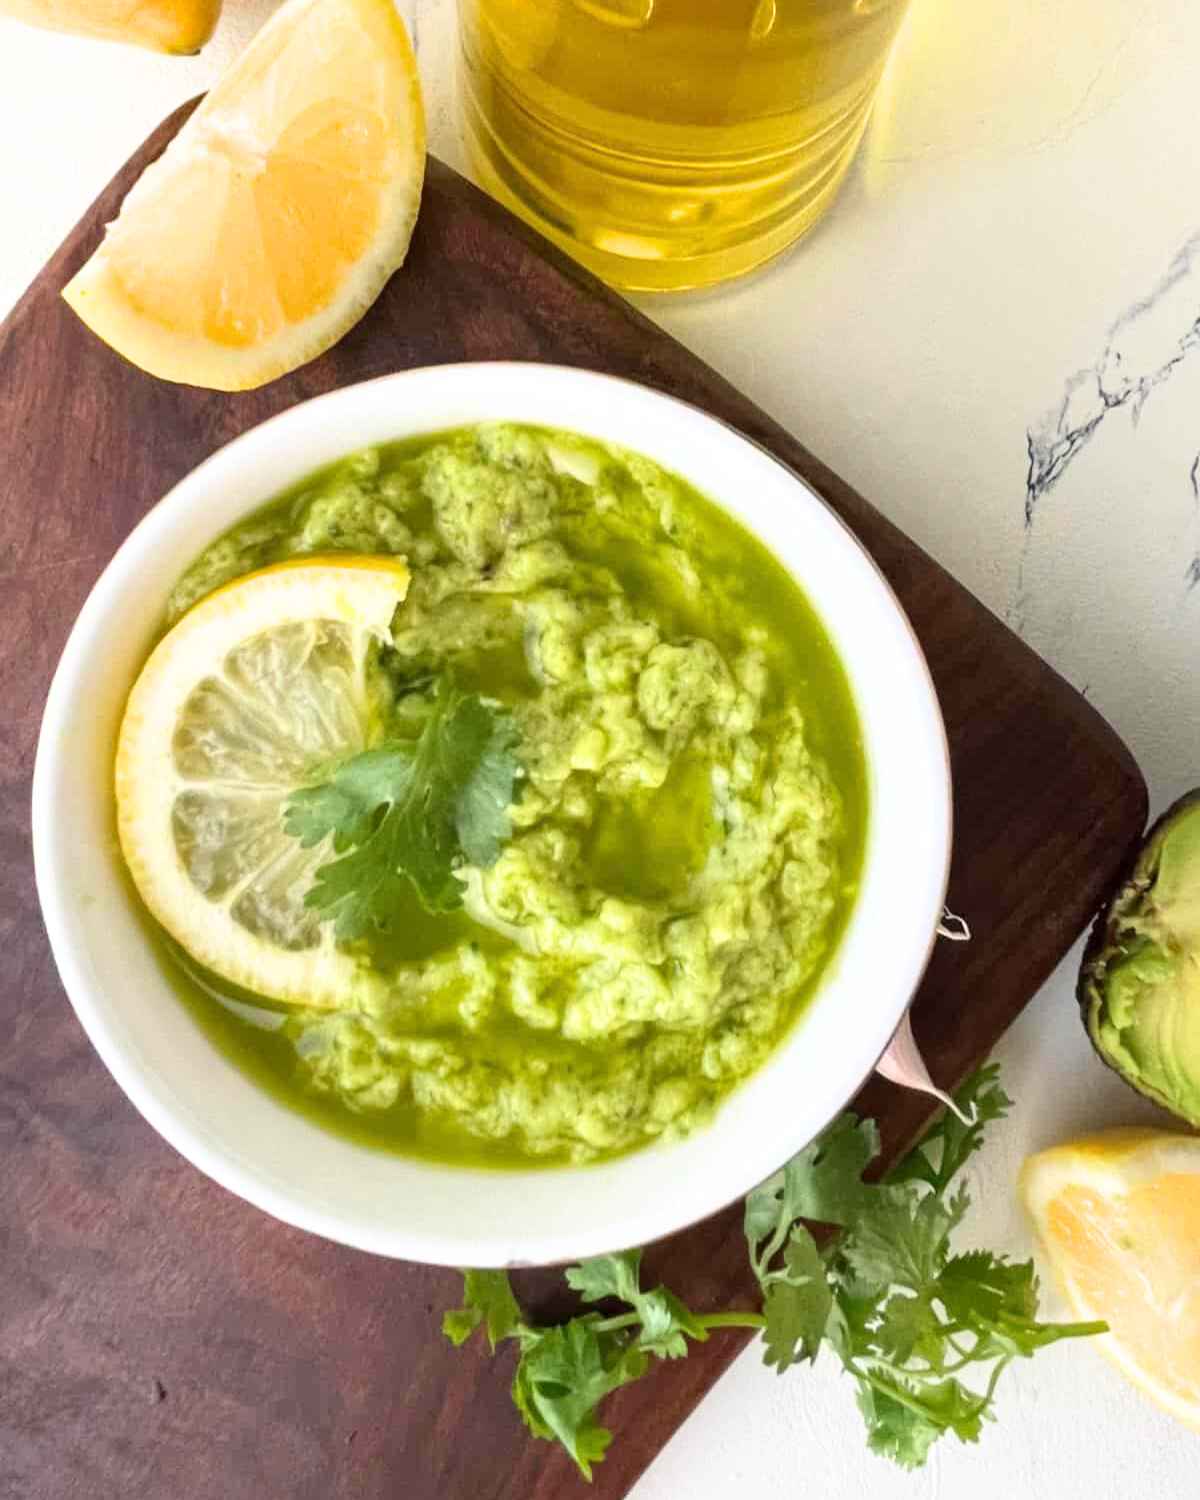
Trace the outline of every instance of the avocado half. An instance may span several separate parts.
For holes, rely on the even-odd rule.
[[[1200,788],[1182,797],[1152,826],[1124,882],[1097,921],[1084,955],[1077,993],[1086,1029],[1101,1058],[1142,1094],[1194,1126],[1200,1126]]]

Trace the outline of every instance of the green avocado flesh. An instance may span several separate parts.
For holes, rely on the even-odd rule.
[[[1139,855],[1132,874],[1097,927],[1081,975],[1080,998],[1088,1031],[1100,1055],[1136,1089],[1189,1123],[1200,1126],[1200,794],[1194,792],[1175,805],[1156,825]]]
[[[515,723],[520,771],[508,840],[492,866],[458,871],[486,905],[430,914],[413,890],[398,900],[386,929],[345,947],[369,979],[335,1009],[284,1007],[233,989],[158,938],[175,990],[219,1049],[280,1101],[356,1143],[449,1162],[506,1167],[596,1161],[693,1130],[779,1045],[827,969],[857,894],[868,812],[867,776],[858,721],[845,673],[817,616],[781,564],[739,524],[676,476],[640,456],[565,432],[492,424],[368,450],[313,475],[211,544],[175,585],[166,625],[218,586],[278,560],[334,552],[404,555],[413,577],[382,656],[398,720],[443,680],[499,706]]]

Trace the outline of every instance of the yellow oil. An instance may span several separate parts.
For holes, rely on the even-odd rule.
[[[475,168],[485,185],[611,283],[628,289],[671,290],[704,285],[746,272],[785,248],[813,225],[833,200],[867,123],[871,102],[907,0],[460,0],[465,132]]]

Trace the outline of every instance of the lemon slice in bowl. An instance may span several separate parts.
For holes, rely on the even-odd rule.
[[[201,965],[244,989],[283,1002],[333,1006],[362,983],[360,965],[334,942],[331,923],[323,922],[303,903],[317,866],[329,856],[322,845],[306,849],[283,830],[282,811],[291,792],[320,778],[331,765],[369,746],[379,726],[382,704],[376,659],[410,579],[405,563],[386,557],[330,557],[279,564],[244,576],[203,599],[184,615],[154,649],[130,693],[119,735],[115,768],[118,828],[123,855],[142,899],[163,928]]]
[[[425,133],[415,59],[392,0],[287,0],[203,101],[159,159],[138,179],[98,249],[63,291],[67,302],[98,336],[136,365],[167,380],[226,390],[251,389],[304,363],[331,346],[362,316],[405,257],[417,213],[424,173]]]
[[[1200,1137],[1148,1128],[1116,1128],[1079,1139],[1029,1157],[1021,1172],[1021,1192],[1062,1290],[1078,1316],[1107,1320],[1110,1330],[1097,1344],[1151,1399],[1189,1425],[1200,1428]]]

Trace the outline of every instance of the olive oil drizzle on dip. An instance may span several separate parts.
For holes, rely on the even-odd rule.
[[[217,1046],[263,1088],[325,1127],[359,1143],[448,1162],[506,1166],[595,1161],[695,1129],[768,1055],[800,1015],[833,956],[856,895],[867,820],[867,777],[853,697],[833,647],[800,589],[762,543],[682,480],[643,457],[565,432],[491,424],[367,450],[311,476],[211,544],[174,587],[166,625],[220,585],[279,560],[341,552],[406,556],[413,578],[380,662],[402,731],[411,734],[441,681],[484,698],[516,722],[522,775],[511,812],[512,835],[490,868],[460,870],[466,897],[460,910],[429,912],[409,885],[384,929],[350,945],[369,977],[341,1009],[281,1007],[205,973],[163,933],[154,933],[175,990]]]

